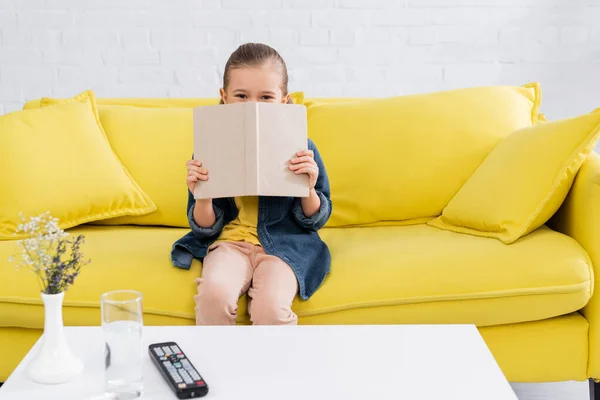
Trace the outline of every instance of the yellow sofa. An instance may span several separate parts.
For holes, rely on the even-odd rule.
[[[296,300],[293,306],[301,324],[476,324],[507,378],[514,382],[541,382],[600,378],[600,296],[593,296],[595,270],[600,264],[600,156],[594,153],[585,161],[564,204],[549,223],[509,245],[494,239],[444,231],[425,224],[436,216],[491,150],[501,140],[517,128],[542,123],[538,86],[485,88],[382,100],[373,111],[368,100],[345,99],[346,108],[337,105],[344,99],[295,99],[308,107],[309,133],[321,151],[332,182],[333,216],[321,235],[332,251],[332,272],[310,301]],[[65,325],[99,325],[99,296],[106,291],[127,288],[143,292],[145,325],[190,325],[194,323],[194,278],[200,276],[201,266],[196,260],[189,271],[171,267],[169,255],[173,242],[187,232],[185,217],[185,161],[192,152],[191,108],[216,103],[216,99],[98,99],[100,117],[114,150],[134,178],[159,207],[157,212],[148,216],[93,222],[68,230],[87,235],[83,253],[92,260],[65,295],[64,318]],[[4,381],[42,332],[43,310],[35,277],[26,271],[18,271],[4,260],[18,251],[14,241],[0,241],[0,353],[0,381]],[[241,297],[239,324],[248,324],[245,297]],[[52,102],[48,99],[28,102],[25,109],[36,108]],[[367,126],[357,127],[353,117],[360,114]]]

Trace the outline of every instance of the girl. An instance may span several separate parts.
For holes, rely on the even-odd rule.
[[[248,310],[254,325],[275,324],[297,325],[297,317],[291,309],[292,301],[298,292],[303,301],[308,299],[322,283],[330,268],[330,252],[317,232],[327,221],[331,213],[330,188],[324,165],[314,144],[309,139],[307,151],[299,152],[289,163],[289,173],[307,174],[311,194],[305,198],[269,197],[249,197],[195,200],[192,195],[195,183],[210,180],[210,174],[199,159],[187,161],[188,206],[186,211],[192,231],[173,245],[172,261],[175,266],[189,269],[193,257],[203,260],[202,277],[195,280],[198,286],[196,298],[196,325],[219,325],[236,324],[238,298],[247,291],[249,298]],[[226,63],[223,79],[223,86],[220,90],[221,103],[256,102],[289,103],[287,66],[276,50],[264,44],[247,43],[235,50]]]

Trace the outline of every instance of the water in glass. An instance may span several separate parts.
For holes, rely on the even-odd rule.
[[[102,298],[102,324],[105,340],[105,388],[106,394],[118,399],[133,399],[141,396],[143,388],[142,363],[143,346],[142,339],[142,316],[141,293],[127,291],[105,293]]]

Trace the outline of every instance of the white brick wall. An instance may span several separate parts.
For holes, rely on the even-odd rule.
[[[45,95],[69,96],[91,87],[101,96],[192,96],[216,96],[227,55],[240,43],[246,41],[264,41],[278,48],[289,64],[292,90],[304,90],[308,96],[382,96],[415,93],[475,85],[518,84],[540,80],[544,93],[543,111],[552,119],[586,112],[600,106],[600,0],[171,0],[0,0],[0,114],[21,108],[24,101]]]

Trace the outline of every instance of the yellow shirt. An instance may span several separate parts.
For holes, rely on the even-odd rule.
[[[245,242],[251,243],[255,245],[260,245],[257,232],[258,212],[258,196],[245,196],[243,197],[235,197],[235,202],[239,212],[238,217],[225,226],[217,241],[218,242],[224,241]]]

